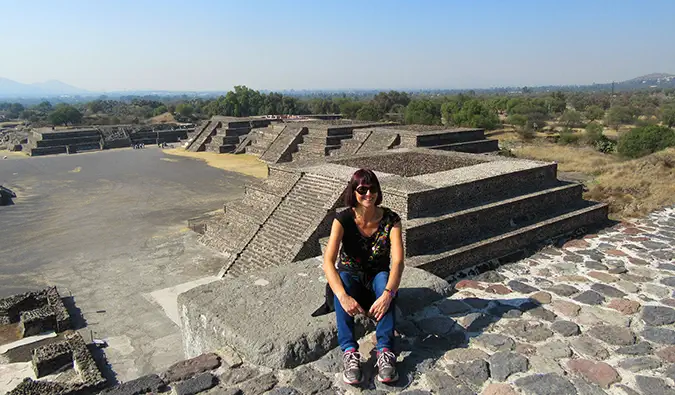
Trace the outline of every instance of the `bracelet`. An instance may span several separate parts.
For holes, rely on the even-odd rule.
[[[386,288],[384,290],[389,293],[392,298],[396,296],[396,292],[390,289]]]

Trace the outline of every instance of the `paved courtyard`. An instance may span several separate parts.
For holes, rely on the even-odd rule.
[[[0,184],[13,189],[18,196],[13,206],[0,207],[0,297],[55,284],[63,296],[71,296],[86,322],[79,322],[87,341],[90,334],[109,343],[106,355],[118,380],[126,380],[160,370],[183,358],[179,328],[175,323],[176,314],[171,307],[176,293],[185,287],[180,284],[209,281],[222,267],[217,255],[197,243],[194,233],[186,230],[186,220],[208,211],[222,208],[224,202],[243,193],[243,186],[251,177],[210,167],[198,160],[168,155],[155,147],[142,150],[127,149],[70,155],[31,158],[13,156],[0,162]]]

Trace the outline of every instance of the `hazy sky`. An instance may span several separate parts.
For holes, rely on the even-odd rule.
[[[89,90],[227,90],[238,84],[257,89],[385,88],[467,88],[559,84],[583,84],[623,80],[654,72],[675,73],[675,0],[521,0],[470,1],[440,0],[392,0],[234,1],[60,0],[0,0],[0,76],[26,83],[56,79]]]

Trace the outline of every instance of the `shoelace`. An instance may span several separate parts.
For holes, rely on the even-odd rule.
[[[392,366],[392,365],[391,361],[395,360],[395,356],[393,352],[386,350],[388,351],[384,351],[380,352],[378,357],[377,364],[378,367],[387,367]]]
[[[356,352],[348,352],[343,355],[343,361],[347,370],[357,369],[359,368],[360,358],[360,353]]]

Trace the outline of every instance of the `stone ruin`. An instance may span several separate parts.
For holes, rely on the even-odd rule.
[[[407,148],[422,147],[433,149],[477,153],[493,152],[499,149],[497,140],[486,140],[483,129],[445,129],[439,126],[409,125],[402,126],[395,123],[368,123],[337,119],[328,121],[316,119],[298,121],[261,118],[238,118],[217,116],[197,126],[189,136],[189,141],[185,148],[190,151],[208,151],[222,153],[245,153],[255,155],[269,164],[286,163],[304,163],[336,156],[346,156],[380,151],[395,148]]]
[[[34,346],[30,352],[34,377],[27,377],[15,388],[7,393],[11,395],[39,394],[52,395],[89,394],[105,386],[106,382],[81,335],[72,328],[69,314],[55,286],[41,290],[23,293],[0,299],[0,326],[15,327],[19,339],[54,331],[58,334],[54,341],[43,343],[9,344],[4,346],[10,350],[14,347]]]
[[[582,200],[582,185],[557,180],[557,164],[488,155],[482,155],[425,148],[398,148],[353,155],[329,155],[325,160],[269,165],[269,178],[248,184],[242,199],[226,203],[224,211],[190,221],[190,227],[200,233],[200,241],[224,254],[223,280],[195,288],[179,296],[179,312],[181,317],[184,347],[188,357],[224,347],[232,347],[249,361],[273,368],[289,368],[315,360],[337,345],[333,317],[310,318],[310,314],[322,301],[324,283],[319,261],[328,238],[335,212],[343,209],[343,194],[352,174],[361,167],[372,168],[378,175],[384,195],[383,205],[396,211],[402,217],[406,267],[401,305],[409,306],[409,311],[400,311],[402,318],[452,291],[445,279],[474,265],[485,271],[501,261],[508,260],[535,244],[543,244],[584,231],[607,222],[608,205]],[[461,131],[438,133],[400,134],[400,141],[423,142],[436,147],[449,133],[478,133]]]
[[[26,153],[31,156],[36,156],[67,153],[73,153],[87,151],[129,147],[140,143],[150,145],[164,143],[175,143],[188,137],[188,133],[194,129],[189,125],[163,124],[157,125],[113,125],[76,129],[54,130],[42,129],[32,131],[22,149]]]

